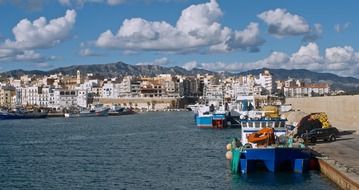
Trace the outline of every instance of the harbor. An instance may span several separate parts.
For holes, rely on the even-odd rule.
[[[224,130],[198,129],[195,125],[192,112],[144,112],[139,114],[116,117],[86,117],[73,119],[59,118],[53,118],[22,120],[14,120],[0,121],[0,148],[7,156],[0,156],[0,186],[5,189],[19,188],[38,189],[45,186],[50,189],[61,189],[65,186],[69,189],[208,189],[299,189],[308,188],[321,190],[336,189],[336,185],[318,171],[310,171],[299,175],[295,173],[280,173],[258,172],[245,176],[233,175],[228,162],[225,158],[225,143],[231,140],[238,130],[229,128]]]
[[[322,172],[341,187],[343,189],[359,189],[359,167],[357,159],[359,155],[359,147],[358,124],[355,119],[359,117],[358,106],[359,96],[346,96],[326,97],[294,99],[289,99],[288,102],[292,104],[294,108],[299,109],[305,112],[312,112],[313,110],[320,111],[325,111],[328,115],[330,120],[333,124],[336,127],[341,131],[342,135],[336,142],[326,143],[321,142],[311,145],[310,148],[318,153],[318,157]]]
[[[356,132],[354,125],[353,119],[347,120],[340,117],[353,118],[357,117],[357,112],[346,112],[338,113],[338,110],[358,109],[353,105],[357,104],[358,96],[340,97],[327,97],[305,98],[300,99],[294,98],[286,100],[293,109],[280,113],[280,115],[271,111],[271,115],[277,115],[276,118],[265,117],[266,113],[264,110],[257,109],[253,106],[248,110],[249,105],[256,105],[255,98],[248,97],[238,97],[236,103],[240,104],[241,110],[236,110],[242,114],[237,120],[240,125],[241,134],[238,138],[235,138],[226,146],[227,152],[225,156],[231,163],[231,171],[235,174],[239,173],[243,174],[252,173],[254,169],[260,165],[266,170],[273,172],[284,169],[299,173],[314,169],[320,171],[338,185],[341,189],[359,189],[357,157],[359,155],[357,130]],[[229,121],[233,120],[232,111],[231,107],[238,107],[235,105],[228,103],[227,108],[223,109],[219,108],[220,112],[216,112],[212,102],[210,106],[198,105],[189,107],[195,110],[195,121],[198,128],[203,128],[205,122],[209,128],[217,129],[232,126],[224,125]],[[318,139],[319,136],[313,135],[322,133],[328,130],[328,136]],[[307,111],[316,112],[309,115]],[[319,133],[313,132],[322,128]],[[329,118],[333,118],[333,126]],[[332,117],[330,117],[325,113],[328,112]],[[336,113],[338,117],[333,117]],[[222,114],[222,118],[217,116]],[[301,108],[307,112],[301,111]],[[222,126],[217,124],[225,124]],[[297,139],[293,139],[296,135]]]
[[[334,189],[359,190],[359,48],[358,1],[291,1],[271,0],[260,3],[253,1],[198,0],[194,1],[179,0],[0,0],[0,12],[5,21],[0,23],[0,190],[75,189],[168,190],[218,190],[224,189],[265,190],[329,190]]]
[[[308,103],[303,103],[308,107],[300,107],[295,101],[298,99],[291,99],[287,100],[293,107],[288,110],[288,108],[257,110],[256,106],[251,107],[251,105],[257,105],[255,98],[248,96],[241,96],[236,101],[241,109],[232,109],[239,107],[234,104],[223,104],[222,112],[217,112],[212,116],[207,114],[203,117],[211,119],[198,119],[198,114],[193,122],[187,123],[187,126],[197,126],[198,130],[196,132],[204,134],[206,130],[201,129],[204,121],[209,124],[207,128],[212,128],[215,133],[221,133],[218,129],[228,130],[230,135],[226,140],[236,137],[242,139],[241,144],[247,148],[234,150],[235,146],[232,139],[231,147],[226,150],[233,150],[230,156],[226,155],[227,159],[232,160],[230,166],[231,175],[237,174],[244,178],[243,174],[250,175],[256,175],[253,169],[258,166],[258,160],[263,160],[263,168],[267,171],[276,172],[291,171],[304,175],[309,172],[317,171],[323,174],[340,188],[347,189],[358,189],[359,170],[356,159],[359,154],[358,145],[359,137],[353,127],[344,124],[340,125],[340,119],[334,118],[335,125],[340,130],[340,134],[334,142],[319,141],[314,143],[293,143],[289,146],[289,139],[284,140],[283,144],[274,146],[274,139],[286,134],[288,130],[286,125],[300,125],[302,119],[314,117],[320,119],[314,114],[308,114],[295,108],[300,108],[306,111],[318,110],[332,112],[328,106],[326,110],[320,107],[320,98],[306,98],[299,102],[308,102],[312,100],[316,102],[315,108],[311,108]],[[31,115],[24,117],[24,110],[21,116],[15,119],[13,115],[7,116],[16,121],[23,119],[40,120],[57,120],[61,118],[51,118],[54,117],[92,117],[101,119],[95,116],[117,116],[122,115],[121,119],[129,119],[125,117],[137,113],[128,109],[120,107],[107,107],[96,106],[92,113],[88,111],[80,112],[78,114],[68,115],[61,113],[53,113],[47,114],[48,119],[42,114],[41,117]],[[176,114],[172,112],[177,112],[188,116],[181,120],[191,120],[189,114],[193,114],[193,111],[201,111],[203,108],[207,113],[215,112],[214,108],[207,107],[196,104],[195,106],[189,106],[192,111],[188,112],[178,109],[169,109],[158,112],[153,112],[153,114],[163,115]],[[269,137],[258,134],[258,140],[254,133],[262,133],[260,129],[271,129],[272,128],[273,132],[267,131],[263,134],[273,134],[273,141],[268,141]],[[348,97],[342,97],[342,104],[336,104],[335,109],[343,110],[340,106],[348,105]],[[281,109],[286,109],[285,114],[287,118],[283,119],[279,114],[273,111],[278,111]],[[228,111],[226,113],[224,106],[228,106],[228,110],[235,111],[228,115]],[[152,112],[142,112],[139,117],[145,116]],[[234,125],[228,124],[228,121],[235,121],[239,123]],[[264,148],[255,149],[251,149],[253,145],[262,147]],[[331,118],[325,115],[325,118],[329,120],[327,125],[330,125]],[[255,143],[249,146],[248,142]],[[322,99],[327,99],[330,97],[322,97]],[[359,96],[353,96],[350,100]],[[308,146],[308,150],[302,148]],[[238,117],[235,113],[242,115]],[[225,124],[221,127],[220,128],[220,124]],[[237,159],[236,163],[232,162]],[[264,116],[268,117],[260,119]],[[272,116],[271,120],[268,116]],[[102,114],[95,114],[98,112]]]

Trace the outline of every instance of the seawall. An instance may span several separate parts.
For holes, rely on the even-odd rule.
[[[132,107],[137,109],[156,110],[161,110],[173,108],[178,108],[178,99],[174,98],[96,98],[93,102],[97,102],[106,106],[110,106],[115,104],[119,106],[128,107]]]
[[[318,158],[320,170],[321,172],[343,189],[352,190],[359,190],[359,167],[357,159],[359,156],[359,121],[358,123],[359,115],[359,95],[353,96],[339,96],[317,97],[295,98],[290,98],[286,99],[286,103],[291,104],[294,110],[299,110],[308,113],[323,112],[327,113],[330,123],[335,127],[342,131],[351,131],[346,135],[344,135],[335,142],[327,143],[318,143],[310,147],[320,155]]]
[[[338,128],[342,130],[359,130],[359,122],[358,124],[359,116],[359,95],[354,96],[337,96],[317,97],[295,98],[287,98],[286,101],[287,104],[292,104],[293,109],[303,111],[307,113],[322,112],[327,112],[329,120],[333,126]],[[359,135],[358,131],[355,132]]]
[[[320,169],[321,172],[343,189],[348,190],[359,190],[358,177],[356,174],[349,171],[348,167],[342,166],[339,165],[336,160],[333,160],[325,158],[318,158],[319,165]]]

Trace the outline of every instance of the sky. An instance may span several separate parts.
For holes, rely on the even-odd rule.
[[[151,64],[171,67],[178,66],[188,69],[199,68],[215,71],[241,72],[246,70],[264,68],[307,69],[318,72],[328,72],[343,76],[351,76],[359,78],[359,11],[358,13],[359,1],[354,0],[338,1],[317,0],[315,1],[305,0],[139,0],[0,0],[0,72],[16,69],[33,70],[47,70],[59,67],[84,64],[103,64],[121,61],[128,64],[139,65]]]

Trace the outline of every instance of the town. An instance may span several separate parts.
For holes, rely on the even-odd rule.
[[[67,110],[82,108],[88,108],[96,104],[103,104],[107,106],[115,106],[129,107],[143,111],[153,111],[184,108],[185,105],[197,102],[205,103],[207,99],[220,98],[227,101],[234,100],[238,94],[242,94],[263,96],[292,97],[300,97],[325,96],[337,94],[339,91],[331,91],[328,83],[306,83],[302,81],[290,78],[286,80],[274,80],[273,76],[268,70],[264,70],[258,76],[250,75],[234,77],[225,77],[218,75],[210,75],[208,74],[192,76],[185,76],[165,74],[160,74],[154,77],[126,76],[115,78],[105,78],[100,76],[96,76],[91,73],[82,73],[78,70],[75,76],[66,75],[61,73],[44,76],[32,76],[24,75],[19,78],[10,77],[0,82],[0,107],[8,109],[20,107],[27,108],[45,108],[52,112],[64,112]]]

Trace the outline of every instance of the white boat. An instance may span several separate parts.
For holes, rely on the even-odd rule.
[[[110,110],[110,108],[104,107],[95,107],[94,109],[81,111],[79,114],[80,117],[85,117],[102,116],[107,116]]]
[[[189,111],[193,111],[195,113],[198,111],[199,107],[204,106],[198,103],[195,104],[189,105],[185,108]]]
[[[235,116],[250,117],[254,118],[255,117],[261,117],[261,114],[263,114],[259,111],[254,111],[257,110],[255,99],[255,97],[253,96],[238,96],[235,101],[230,106],[230,110],[231,116]],[[259,114],[258,116],[256,115]]]
[[[104,116],[108,116],[110,109],[110,108],[105,107],[101,105],[96,105],[96,106],[89,110],[87,109],[81,111],[77,113],[66,113],[65,112],[64,117],[68,118],[83,117],[87,117]]]
[[[71,118],[80,117],[80,114],[78,113],[65,113],[64,116],[66,118]]]

